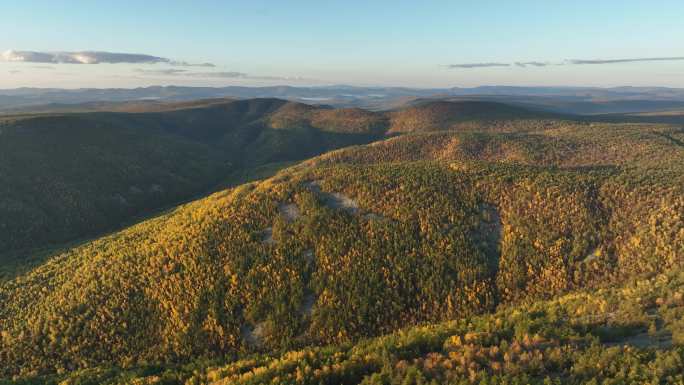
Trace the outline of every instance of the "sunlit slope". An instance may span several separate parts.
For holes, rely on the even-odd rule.
[[[226,98],[210,98],[185,101],[148,100],[112,101],[99,101],[80,103],[53,103],[4,110],[3,115],[39,114],[80,113],[89,112],[120,112],[133,113],[160,112],[178,110],[193,108],[201,108],[220,104],[224,104],[236,99]]]
[[[502,103],[482,101],[420,101],[414,105],[398,109],[387,114],[390,122],[389,133],[443,131],[450,130],[467,131],[512,132],[524,132],[541,130],[559,125],[568,119],[564,116],[550,113],[533,111],[524,108]]]
[[[462,318],[445,323],[406,329],[383,337],[366,340],[354,345],[311,348],[279,354],[252,357],[222,364],[210,363],[166,371],[150,368],[154,373],[102,370],[72,374],[73,378],[96,378],[106,383],[120,383],[127,376],[149,381],[162,380],[193,384],[317,383],[328,384],[423,384],[516,383],[520,384],[653,383],[676,384],[684,381],[684,317],[684,272],[677,270],[606,290],[586,291],[565,295],[556,299],[506,307],[492,314]]]
[[[1,356],[5,374],[71,369],[96,365],[182,360],[199,356],[279,348],[314,343],[340,343],[424,322],[437,322],[492,310],[495,304],[547,296],[569,290],[595,286],[674,268],[680,261],[684,242],[682,185],[668,179],[647,182],[620,168],[572,169],[566,170],[469,162],[433,163],[392,164],[360,167],[343,165],[284,172],[273,179],[232,189],[182,207],[172,213],[50,258],[45,264],[0,286],[0,327],[3,331]]]
[[[370,145],[352,147],[330,152],[307,161],[304,166],[344,163],[363,164],[425,160],[455,161],[478,160],[519,164],[564,167],[619,166],[655,171],[671,171],[678,176],[684,154],[684,130],[677,127],[662,125],[565,122],[558,127],[537,132],[497,133],[485,132],[437,132],[408,134],[376,142]]]
[[[355,344],[343,344],[256,355],[234,359],[196,360],[189,364],[149,365],[123,368],[103,367],[73,371],[62,374],[3,382],[9,384],[68,384],[93,383],[110,385],[135,383],[152,384],[244,384],[277,383],[352,384],[437,383],[513,383],[530,384],[641,383],[677,384],[684,380],[684,285],[684,272],[679,268],[649,278],[637,279],[613,288],[581,291],[561,296],[555,299],[502,307],[499,311],[489,314],[460,318],[448,322],[409,328],[381,337],[363,340]]]
[[[288,103],[269,117],[268,121],[271,127],[276,128],[285,128],[295,126],[308,126],[320,129],[326,131],[335,131],[353,133],[353,132],[380,133],[384,134],[388,127],[388,118],[382,113],[369,111],[357,108],[342,108],[338,109],[317,107],[296,103]]]

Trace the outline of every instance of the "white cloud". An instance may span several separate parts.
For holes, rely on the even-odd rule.
[[[583,59],[576,59],[567,61],[570,64],[575,64],[579,65],[584,64],[608,64],[621,63],[644,62],[671,61],[684,61],[684,57],[646,57],[642,58],[633,58],[611,59],[593,59],[589,60]]]
[[[682,61],[684,61],[684,57],[645,57],[641,58],[630,58],[608,59],[577,59],[567,60],[560,62],[548,62],[532,61],[508,63],[493,62],[454,64],[447,65],[444,67],[451,69],[469,69],[476,68],[499,67],[509,67],[514,66],[522,68],[533,67],[561,66],[570,65],[591,65],[610,64],[623,63],[646,62]]]
[[[49,52],[27,51],[8,50],[0,55],[0,61],[13,62],[38,63],[65,64],[118,64],[123,63],[146,64],[155,64],[160,63],[174,66],[191,67],[215,67],[212,63],[199,63],[195,64],[182,61],[177,61],[166,58],[143,54],[118,53],[98,51],[64,52]]]
[[[188,71],[183,69],[170,68],[165,69],[153,69],[155,70],[147,69],[135,69],[134,72],[147,75],[158,75],[169,76],[185,74]]]
[[[478,68],[501,67],[508,67],[511,65],[507,63],[505,63],[483,62],[485,63],[470,63],[454,64],[450,64],[445,67],[452,69],[460,68],[465,69]]]
[[[178,77],[212,79],[246,79],[255,80],[276,81],[280,80],[285,81],[311,81],[313,80],[301,77],[268,76],[257,76],[237,71],[193,72],[183,69],[167,68],[169,69],[146,69],[138,68],[133,70],[135,72],[139,74],[153,76],[167,76]]]

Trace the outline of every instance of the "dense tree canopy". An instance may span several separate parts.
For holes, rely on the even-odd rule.
[[[83,383],[194,383],[364,383],[369,384],[474,383],[583,383],[592,379],[613,383],[682,381],[682,257],[684,253],[684,149],[676,143],[684,138],[681,129],[656,125],[556,122],[550,126],[539,119],[537,128],[522,132],[494,130],[415,133],[330,152],[284,170],[270,178],[226,189],[115,233],[51,253],[33,267],[8,271],[0,286],[0,376],[20,381]],[[305,122],[325,121],[337,115],[291,104],[273,115],[267,143],[283,143],[283,152],[291,148],[278,125],[289,122],[297,108],[305,108]],[[353,130],[385,123],[355,112]],[[249,154],[262,162],[272,161],[266,154]],[[316,130],[314,123],[298,123],[302,130]]]

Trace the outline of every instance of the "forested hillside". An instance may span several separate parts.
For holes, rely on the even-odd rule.
[[[267,384],[464,384],[678,384],[684,381],[684,298],[684,276],[680,270],[630,282],[611,289],[572,293],[554,299],[502,307],[499,311],[486,315],[466,317],[443,323],[409,328],[381,337],[363,340],[357,343],[307,348],[280,353],[254,355],[239,359],[196,360],[185,364],[160,366],[150,365],[125,369],[106,367],[71,372],[68,376],[50,376],[15,382],[19,384],[41,383],[57,384],[65,378],[66,384]]]
[[[434,101],[427,100],[416,102],[411,106],[388,112],[390,123],[389,132],[415,132],[461,130],[473,130],[491,132],[533,131],[545,129],[553,125],[562,124],[566,117],[556,114],[528,110],[524,108],[497,102],[479,101]]]
[[[481,120],[480,128],[464,127],[435,132],[430,128],[389,138],[380,136],[391,130],[392,117],[358,110],[335,110],[267,100],[153,114],[66,115],[68,129],[74,125],[70,119],[111,122],[116,140],[126,131],[138,146],[142,121],[150,131],[197,152],[187,157],[205,156],[207,164],[239,170],[279,160],[296,159],[295,154],[382,139],[329,152],[280,171],[273,177],[229,188],[107,236],[56,251],[41,253],[37,265],[6,269],[0,288],[0,376],[22,383],[127,383],[138,377],[137,383],[362,383],[470,383],[485,379],[500,383],[582,383],[583,379],[620,377],[627,381],[676,378],[681,365],[681,279],[684,233],[684,131],[675,126],[535,120]],[[12,136],[30,130],[33,117],[4,126]],[[597,371],[588,362],[617,360],[618,365]],[[91,135],[102,150],[112,147],[102,135]],[[197,166],[187,172],[187,179],[201,176]],[[230,123],[215,123],[219,116],[230,116]],[[150,138],[150,146],[170,146]],[[85,175],[70,177],[85,184]],[[144,173],[141,185],[153,178]],[[87,128],[77,134],[89,139]],[[608,347],[623,343],[631,348]]]
[[[206,106],[156,113],[133,114],[105,113],[4,117],[0,122],[0,255],[12,250],[61,242],[111,228],[139,213],[166,206],[197,195],[228,179],[234,174],[263,164],[303,159],[338,147],[368,142],[380,135],[371,127],[360,126],[353,120],[324,116],[327,110],[319,114],[325,123],[334,123],[324,130],[304,120],[281,123],[276,127],[271,122],[284,109],[292,109],[295,104],[273,99],[216,103],[211,100]]]
[[[537,130],[568,123],[547,114],[536,120],[537,113],[499,103],[481,102],[431,102],[391,112],[372,112],[355,108],[339,109],[312,106],[275,99],[233,100],[211,100],[177,103],[125,103],[118,107],[134,111],[140,107],[148,113],[118,113],[108,112],[6,116],[0,119],[0,258],[9,251],[55,244],[112,229],[140,214],[171,205],[205,192],[220,183],[230,181],[232,176],[261,165],[305,159],[336,148],[370,142],[396,132],[447,130],[471,131],[476,130],[511,132]]]
[[[105,364],[127,367],[152,362],[182,362],[196,357],[234,355],[314,344],[341,344],[427,322],[439,322],[489,312],[498,306],[554,296],[578,289],[597,288],[679,269],[684,251],[682,148],[661,133],[677,138],[683,134],[666,127],[621,126],[569,127],[531,134],[419,134],[337,151],[284,171],[270,179],[221,192],[125,230],[49,258],[43,265],[6,281],[0,288],[0,326],[3,332],[1,356],[5,375],[59,372]],[[630,148],[620,157],[607,150],[598,153],[591,143],[603,143],[602,148]],[[572,147],[574,159],[557,153],[566,146]],[[504,152],[498,144],[507,144],[523,152]],[[427,161],[414,161],[414,145]],[[433,147],[452,151],[434,157]],[[468,151],[473,144],[488,151]],[[434,146],[435,140],[455,144]]]

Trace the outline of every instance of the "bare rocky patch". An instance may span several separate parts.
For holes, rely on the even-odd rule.
[[[500,239],[502,234],[503,227],[501,218],[497,208],[491,205],[485,204],[480,206],[480,214],[482,218],[481,224],[480,226],[482,231],[486,232],[488,236],[494,239]]]
[[[262,244],[271,245],[275,244],[276,243],[273,237],[273,227],[269,227],[262,231],[261,236],[262,234]]]
[[[349,197],[344,195],[340,193],[331,193],[326,195],[326,204],[330,207],[336,209],[341,209],[352,213],[356,213],[359,209],[358,203],[354,200]]]
[[[359,211],[359,207],[358,202],[349,197],[337,192],[329,193],[321,191],[320,185],[317,181],[313,181],[306,184],[308,189],[322,197],[325,205],[333,209],[343,210],[354,214]]]
[[[261,322],[254,326],[246,324],[241,327],[241,335],[244,342],[250,347],[255,348],[259,348],[264,346],[264,339],[266,328],[265,323]]]
[[[281,203],[279,206],[279,212],[284,218],[287,222],[292,222],[299,218],[301,215],[299,208],[295,204],[291,203]]]

